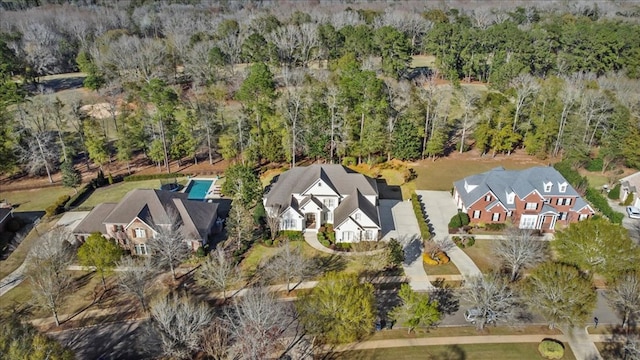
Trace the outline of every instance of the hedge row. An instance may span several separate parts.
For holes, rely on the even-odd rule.
[[[458,212],[458,213],[451,218],[448,224],[449,229],[458,229],[466,226],[470,223],[470,219],[467,213],[465,213],[461,211]]]
[[[183,174],[173,173],[163,173],[161,174],[147,174],[135,175],[131,175],[124,177],[124,182],[139,181],[145,180],[160,179],[173,178],[185,176]]]
[[[45,209],[45,214],[48,218],[49,217],[59,214],[63,212],[66,204],[70,199],[70,195],[63,195],[56,200],[56,202]]]
[[[70,197],[70,198],[64,206],[64,211],[69,211],[70,208],[76,205],[79,201],[81,199],[87,194],[95,189],[92,183],[87,183],[80,188],[76,194]]]
[[[585,197],[589,202],[613,223],[621,224],[624,217],[622,213],[617,212],[611,208],[606,198],[597,190],[592,188],[588,188],[586,192]]]
[[[417,219],[421,234],[421,237],[426,240],[431,239],[431,233],[422,210],[422,205],[416,193],[412,193],[411,200],[414,212]]]
[[[624,215],[615,211],[610,207],[606,198],[597,190],[587,186],[587,179],[579,174],[576,170],[574,170],[568,162],[562,161],[554,165],[554,167],[576,190],[581,191],[578,189],[585,189],[585,197],[592,205],[612,222],[619,224],[623,222]],[[610,193],[614,191],[613,189]]]

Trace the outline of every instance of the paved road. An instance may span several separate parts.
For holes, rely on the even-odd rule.
[[[9,291],[20,284],[24,279],[25,275],[24,274],[26,267],[26,262],[23,262],[20,267],[15,270],[4,278],[0,280],[0,296],[2,296]]]
[[[450,194],[445,191],[430,191],[418,190],[417,193],[424,207],[428,223],[431,225],[435,241],[445,244],[447,254],[463,276],[467,281],[470,277],[481,276],[481,272],[474,262],[460,249],[453,243],[449,237],[448,228],[448,222],[457,212],[456,206]]]

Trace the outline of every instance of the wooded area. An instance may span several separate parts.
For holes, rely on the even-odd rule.
[[[6,174],[21,170],[50,177],[69,158],[89,160],[101,167],[112,160],[128,162],[141,152],[169,173],[171,160],[198,162],[197,156],[212,162],[216,155],[254,165],[262,161],[295,163],[306,158],[349,164],[399,159],[435,158],[474,147],[484,155],[508,154],[519,148],[541,158],[564,158],[579,166],[596,157],[602,158],[603,170],[617,163],[640,169],[640,42],[639,7],[631,3],[541,3],[497,9],[486,4],[459,10],[443,3],[399,2],[388,4],[297,3],[205,2],[70,2],[59,5],[42,1],[2,2],[0,21],[0,171]],[[103,99],[108,115],[90,117],[80,101],[66,103],[53,96],[40,96],[49,91],[39,80],[42,75],[84,71],[84,86]],[[435,56],[435,67],[419,63],[425,55]]]

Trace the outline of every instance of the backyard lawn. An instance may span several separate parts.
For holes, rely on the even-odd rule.
[[[18,207],[14,208],[16,212],[31,211],[43,211],[52,204],[60,197],[64,195],[74,195],[74,190],[66,187],[58,186],[38,189],[4,192],[0,192],[0,199],[5,199],[10,203]]]
[[[153,179],[151,180],[136,181],[126,182],[122,182],[108,186],[96,189],[87,200],[83,202],[80,206],[86,208],[94,207],[99,204],[105,202],[118,202],[130,191],[134,189],[144,188],[151,189],[160,189],[160,179]],[[181,183],[187,178],[177,178],[178,182]]]
[[[462,249],[473,261],[478,267],[482,273],[487,273],[494,269],[499,267],[498,259],[494,256],[492,256],[492,250],[493,242],[498,240],[476,240],[473,246]]]
[[[482,158],[473,157],[468,154],[463,157],[457,156],[452,156],[434,161],[428,160],[421,161],[414,167],[419,177],[415,180],[417,189],[424,190],[431,190],[450,191],[453,186],[453,182],[464,178],[471,175],[481,173],[492,169],[501,166],[508,170],[514,170],[523,169],[535,166],[545,166],[549,164],[531,157],[510,157],[502,155],[494,158],[489,156]]]
[[[511,343],[507,344],[479,344],[457,345],[419,346],[373,349],[375,350],[351,351],[337,354],[336,359],[369,360],[378,359],[411,360],[415,359],[436,360],[448,359],[455,360],[519,359],[517,360],[538,360],[542,359],[537,349],[539,343]],[[571,360],[575,358],[569,347],[565,344],[565,354],[562,360]]]

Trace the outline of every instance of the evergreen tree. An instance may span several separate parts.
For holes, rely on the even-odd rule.
[[[61,165],[60,169],[62,173],[62,182],[65,187],[70,187],[74,189],[75,193],[77,193],[77,187],[81,182],[81,175],[79,171],[74,168],[72,162],[68,161],[64,161]]]

